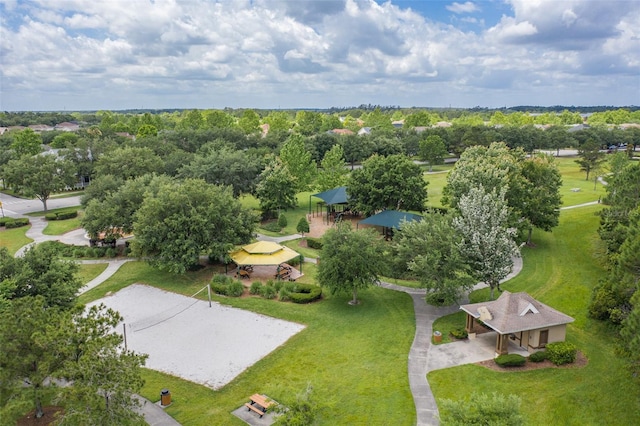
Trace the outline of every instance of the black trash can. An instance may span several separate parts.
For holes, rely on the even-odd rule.
[[[167,406],[171,404],[171,395],[168,389],[162,389],[161,394],[161,405],[163,406]]]

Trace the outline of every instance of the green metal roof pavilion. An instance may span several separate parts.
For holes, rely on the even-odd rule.
[[[421,215],[393,210],[386,210],[369,217],[359,222],[358,225],[362,224],[380,226],[387,228],[401,229],[400,228],[403,222],[419,221],[423,218]]]

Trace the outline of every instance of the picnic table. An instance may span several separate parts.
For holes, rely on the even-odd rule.
[[[249,272],[243,269],[241,269],[237,271],[237,276],[241,278],[245,278],[249,279],[250,277],[250,276]]]
[[[245,405],[248,409],[248,411],[253,411],[261,417],[265,414],[267,410],[274,403],[268,399],[264,396],[259,394],[254,394],[249,397],[250,401],[249,403],[245,403]]]

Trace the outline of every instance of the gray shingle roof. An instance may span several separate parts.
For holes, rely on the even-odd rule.
[[[504,291],[497,300],[465,305],[461,305],[461,309],[479,320],[480,316],[479,309],[485,307],[489,313],[492,319],[483,319],[484,323],[501,334],[506,334],[554,326],[574,322],[573,318],[558,311],[536,300],[525,292],[512,293],[508,291]]]

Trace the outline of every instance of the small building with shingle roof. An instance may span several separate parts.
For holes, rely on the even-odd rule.
[[[471,304],[461,305],[460,309],[466,312],[466,331],[471,332],[474,328],[474,323],[478,320],[497,333],[496,354],[507,354],[509,340],[531,353],[543,349],[548,343],[564,341],[566,336],[566,325],[574,321],[573,318],[538,301],[525,292],[512,293],[508,291],[504,291],[497,300]]]

